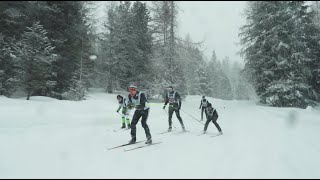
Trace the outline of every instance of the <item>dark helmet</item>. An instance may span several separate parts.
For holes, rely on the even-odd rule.
[[[203,99],[205,99],[205,96],[202,96]]]
[[[169,86],[165,89],[170,90],[174,91],[173,90],[173,86]]]
[[[117,99],[122,98],[124,98],[120,95],[117,95]]]
[[[209,103],[208,102],[207,107],[212,107],[212,105],[213,104]]]

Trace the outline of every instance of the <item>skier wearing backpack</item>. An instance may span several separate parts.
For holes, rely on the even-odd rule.
[[[131,138],[132,138],[129,142],[129,144],[132,144],[136,142],[136,125],[141,117],[142,117],[141,123],[143,128],[144,128],[147,140],[145,143],[148,144],[152,144],[152,139],[149,127],[148,128],[147,121],[148,117],[150,108],[149,105],[147,98],[143,92],[138,91],[137,86],[138,85],[132,84],[129,88],[129,93],[128,97],[129,103],[129,107],[135,107],[136,109],[132,119],[131,126]]]
[[[122,129],[126,128],[126,124],[127,124],[127,128],[130,129],[131,124],[130,123],[129,115],[130,113],[130,109],[128,107],[128,99],[124,98],[120,95],[117,95],[117,99],[119,103],[119,109],[118,107],[117,112],[118,114],[122,107],[122,127],[121,127]]]
[[[199,109],[203,109],[201,111],[201,122],[203,119],[203,112],[205,112],[206,117],[207,115],[207,113],[206,108],[209,102],[209,100],[208,102],[205,98],[205,96],[202,96],[202,98]]]
[[[163,107],[164,110],[169,102],[169,116],[168,118],[169,122],[169,126],[168,131],[169,133],[172,129],[172,118],[173,112],[175,112],[178,119],[182,127],[183,131],[186,131],[185,128],[183,121],[180,115],[181,103],[181,98],[178,92],[173,90],[173,88],[174,87],[170,86],[167,88],[167,92],[168,91],[165,99],[165,103]]]
[[[217,110],[212,107],[211,103],[208,103],[206,110],[207,110],[207,120],[204,127],[203,133],[206,133],[208,126],[210,122],[211,121],[212,121],[214,125],[215,125],[219,132],[219,135],[222,135],[223,134],[221,129],[218,123],[217,124],[218,115]]]

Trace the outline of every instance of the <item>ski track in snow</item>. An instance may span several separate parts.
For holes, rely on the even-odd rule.
[[[206,135],[197,136],[203,131],[203,125],[181,111],[181,115],[187,128],[190,132],[180,133],[182,129],[175,115],[173,115],[174,131],[170,133],[158,134],[167,130],[168,126],[167,116],[162,103],[151,103],[151,107],[148,122],[154,142],[164,142],[157,145],[126,152],[122,150],[144,145],[144,142],[107,151],[108,148],[126,143],[130,140],[130,130],[120,130],[121,124],[120,116],[116,112],[117,107],[116,94],[107,94],[99,92],[90,93],[87,100],[78,102],[63,101],[42,97],[32,97],[30,101],[22,99],[10,99],[0,96],[0,140],[1,144],[0,153],[0,178],[320,178],[319,164],[320,160],[320,144],[318,140],[320,136],[320,111],[313,109],[279,108],[259,106],[251,101],[227,101],[211,98],[207,98],[217,110],[219,115],[218,121],[225,135],[214,137],[209,137],[219,133],[211,121]],[[189,96],[182,104],[182,109],[198,119],[201,117],[199,107],[201,96]],[[137,125],[137,141],[146,139],[140,121]]]

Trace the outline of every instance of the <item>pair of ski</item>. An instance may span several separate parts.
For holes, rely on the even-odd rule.
[[[116,129],[110,130],[106,130],[109,132],[113,131],[114,132],[121,132],[126,131],[131,129],[129,128],[122,128],[115,130]]]
[[[164,134],[176,131],[174,130],[170,131],[165,131],[157,134]],[[187,130],[185,131],[180,131],[176,133],[180,133],[191,132]]]
[[[146,147],[153,145],[159,144],[163,142],[154,142],[156,143],[148,144],[147,144],[139,146],[129,149],[124,149],[125,152],[134,150]],[[145,140],[141,140],[143,141],[138,141],[134,143],[128,143],[113,147],[108,149],[109,150],[120,148],[126,146],[137,144],[143,142],[145,142]]]
[[[176,130],[171,130],[173,131],[167,131],[159,133],[157,134],[164,134],[169,133],[174,131]],[[222,135],[223,134],[214,134],[216,135],[212,135],[209,137],[214,137]],[[198,134],[197,136],[205,135],[207,133],[200,133],[202,134]],[[180,131],[182,132],[178,132],[180,133],[191,132],[189,131]]]
[[[211,137],[216,137],[221,135],[223,134],[216,134],[214,135],[209,136]],[[196,135],[198,136],[207,135],[205,134],[207,133],[202,133],[200,134]]]

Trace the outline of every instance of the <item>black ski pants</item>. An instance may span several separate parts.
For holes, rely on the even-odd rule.
[[[172,127],[172,116],[174,112],[176,113],[176,117],[177,117],[182,127],[184,127],[183,121],[180,115],[180,110],[178,108],[170,106],[169,109],[169,127]]]
[[[204,131],[206,131],[210,122],[211,121],[212,121],[214,125],[215,125],[219,132],[223,131],[221,129],[221,128],[217,122],[218,116],[218,114],[216,113],[214,113],[213,116],[207,116],[207,120],[204,127]]]
[[[132,138],[136,138],[136,126],[140,118],[142,117],[141,123],[143,128],[144,128],[147,139],[151,138],[151,135],[150,130],[147,124],[148,115],[149,113],[149,109],[145,109],[147,110],[136,110],[133,116],[131,123],[131,134]]]

